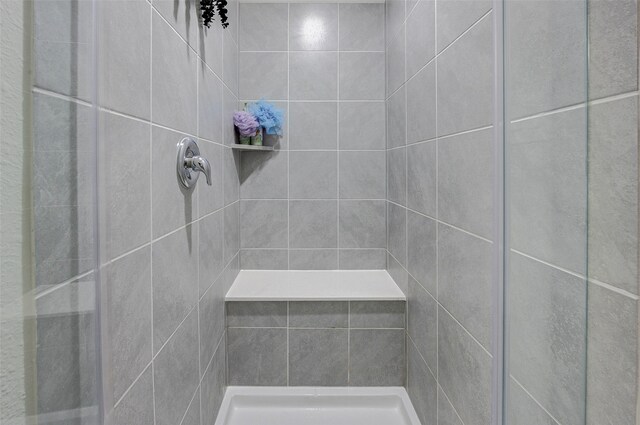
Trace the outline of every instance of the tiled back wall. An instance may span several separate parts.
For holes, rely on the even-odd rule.
[[[283,135],[273,153],[255,152],[242,154],[240,183],[241,269],[384,269],[386,240],[385,183],[385,104],[384,4],[259,4],[241,3],[239,10],[239,95],[241,102],[264,98],[285,110],[287,117]]]

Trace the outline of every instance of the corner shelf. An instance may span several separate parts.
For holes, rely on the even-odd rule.
[[[259,146],[240,144],[234,144],[230,146],[232,147],[230,148],[241,151],[274,151],[274,146]]]

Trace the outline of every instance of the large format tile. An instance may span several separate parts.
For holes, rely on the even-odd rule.
[[[348,329],[342,329],[291,329],[289,333],[289,384],[293,386],[346,386],[348,382]]]
[[[211,70],[221,79],[223,75],[223,65],[224,48],[223,44],[224,30],[218,21],[209,28],[202,26],[199,29],[199,38],[200,36],[198,50],[201,60],[206,63]],[[224,60],[233,60],[237,61],[237,54],[232,58],[227,58]]]
[[[156,242],[152,245],[153,314],[154,353],[158,351],[167,340],[197,302],[198,296],[197,261],[198,232],[197,226],[187,226],[187,227]]]
[[[437,251],[437,224],[435,220],[410,211],[407,211],[407,270],[421,285],[435,297],[437,293],[437,260],[438,256]]]
[[[111,412],[105,424],[112,425],[129,425],[133,423],[141,425],[154,425],[154,419],[153,380],[152,368],[148,367],[129,390],[127,394]]]
[[[418,416],[423,425],[436,425],[437,420],[438,386],[437,382],[433,375],[411,341],[407,343],[408,353],[407,359],[408,363],[407,391]]]
[[[431,370],[435,373],[437,372],[437,331],[438,327],[437,322],[437,313],[438,305],[435,299],[429,294],[413,278],[409,277],[407,304],[408,318],[407,323],[408,331],[411,341]]]
[[[218,210],[224,206],[224,168],[223,164],[224,160],[224,147],[220,145],[203,140],[198,141],[200,150],[200,154],[209,161],[211,168],[211,187],[207,184],[205,176],[201,174],[199,178],[199,182],[196,186],[198,201],[198,217],[202,217],[215,211]]]
[[[404,0],[391,0],[385,3],[385,25],[387,37],[387,40],[396,34],[401,28],[405,18],[405,13],[406,5]]]
[[[489,0],[442,0],[438,2],[437,11],[437,28],[438,52],[440,52],[474,24],[486,13],[491,9],[493,3]]]
[[[197,56],[161,17],[157,13],[153,13],[152,28],[153,41],[152,46],[152,100],[153,122],[191,134],[196,134],[197,124]]]
[[[109,343],[107,347],[111,370],[111,395],[116,402],[121,397],[134,380],[150,362],[152,357],[152,315],[151,292],[151,249],[146,247],[114,262],[109,265],[106,273],[107,283],[106,287],[108,338]]]
[[[200,425],[200,415],[201,411],[200,404],[200,388],[198,388],[194,394],[187,411],[181,421],[181,425]]]
[[[228,356],[228,385],[259,385],[274,386],[287,384],[287,329],[260,328],[229,328],[227,332]]]
[[[240,160],[240,195],[242,199],[286,199],[288,191],[288,157],[291,153],[284,151],[277,150],[273,152],[242,152]]]
[[[288,4],[284,3],[263,4],[241,3],[239,6],[239,47],[240,51],[286,51],[288,42],[287,35]]]
[[[454,408],[451,404],[446,395],[439,386],[438,391],[438,425],[464,425],[460,419]],[[514,425],[520,425],[516,423],[518,422],[513,422]]]
[[[386,248],[381,249],[340,249],[338,254],[339,256],[339,268],[342,270],[384,270],[386,267]]]
[[[337,175],[338,161],[337,152],[315,152],[290,152],[289,169],[289,197],[292,199],[333,199],[337,198]]]
[[[222,80],[235,96],[239,94],[239,72],[240,56],[237,45],[228,31],[223,31],[223,65]],[[257,57],[253,57],[254,60]]]
[[[404,85],[400,90],[392,94],[386,102],[386,120],[387,142],[387,148],[393,148],[406,145],[406,122],[407,118],[406,103],[406,90]]]
[[[339,148],[342,150],[367,150],[365,149],[380,150],[385,149],[386,145],[386,119],[385,102],[342,102],[339,106],[339,116],[338,120],[339,134]]]
[[[238,202],[226,207],[223,211],[224,215],[224,264],[228,264],[231,260],[238,252],[241,244],[240,237],[240,203]]]
[[[589,277],[616,286],[637,295],[638,291],[638,154],[638,97],[633,97],[590,106],[589,117],[588,210],[588,265]]]
[[[101,34],[108,35],[101,38],[100,52],[101,62],[99,83],[100,87],[100,106],[145,119],[150,119],[151,81],[150,70],[151,54],[151,39],[150,20],[151,8],[148,3],[132,0],[113,2],[104,2],[99,4],[101,10],[99,30]],[[133,38],[136,42],[132,43]]]
[[[407,177],[407,148],[398,148],[398,149],[387,150],[387,199],[401,205],[406,205]]]
[[[315,302],[311,301],[304,301],[300,302],[289,302],[289,326],[293,328],[347,328],[349,324],[349,303],[346,301],[340,301],[336,302],[324,301]]]
[[[339,94],[341,100],[384,100],[385,96],[385,53],[381,52],[341,52],[339,55]]]
[[[545,412],[535,400],[531,398],[517,382],[510,378],[508,385],[508,390],[506,394],[506,419],[510,424],[517,425],[557,425],[557,422]]]
[[[386,194],[385,182],[386,176],[386,153],[383,151],[373,151],[371,152],[340,152],[339,157],[339,197],[342,199],[384,199]]]
[[[446,135],[474,129],[489,125],[493,122],[494,57],[493,50],[494,45],[493,36],[493,21],[491,15],[487,16],[440,56],[437,61],[437,97],[438,113],[437,117],[438,135]],[[448,3],[463,4],[468,2],[450,1]]]
[[[437,184],[437,141],[430,142],[416,144],[407,147],[407,206],[414,210],[433,217],[437,216],[436,200]]]
[[[415,7],[407,19],[406,28],[406,47],[407,51],[406,66],[407,77],[410,78],[414,75],[430,61],[435,57],[435,0],[420,0]]]
[[[154,387],[156,422],[160,425],[171,425],[179,423],[189,406],[193,393],[197,389],[199,381],[198,346],[197,347],[198,333],[197,313],[194,309],[163,349],[154,360]]]
[[[506,29],[510,41],[507,45],[505,51],[509,58],[508,83],[506,90],[509,105],[507,115],[509,120],[584,102],[587,95],[587,38],[586,2],[578,0],[554,1],[529,1],[517,1],[505,9]]]
[[[226,363],[226,355],[227,353],[225,339],[223,336],[220,340],[214,355],[206,370],[201,382],[201,413],[202,425],[210,424],[216,418],[226,390],[226,374],[227,370]]]
[[[418,142],[433,139],[436,135],[436,68],[435,63],[430,63],[411,79],[407,84],[407,143]]]
[[[506,303],[511,306],[508,320],[510,324],[509,339],[510,374],[551,414],[562,424],[584,424],[585,390],[587,315],[587,287],[583,279],[513,252],[510,256],[510,291]]]
[[[291,51],[308,50],[338,50],[338,5],[329,3],[325,4],[316,3],[304,4],[291,3],[289,6],[289,48]]]
[[[406,209],[395,204],[388,202],[387,205],[387,241],[388,251],[404,266],[406,266],[407,254],[407,231],[406,227],[407,217],[407,213]]]
[[[439,307],[438,318],[438,381],[466,425],[489,425],[491,418],[491,393],[492,359],[454,320],[445,310]]]
[[[199,80],[198,91],[198,112],[199,116],[198,127],[198,135],[202,138],[224,145],[223,126],[223,82],[206,66],[201,62],[198,68],[198,76]]]
[[[289,250],[285,249],[242,249],[240,257],[241,269],[270,270],[287,270],[289,267]]]
[[[394,281],[401,290],[407,297],[408,291],[408,274],[405,268],[388,252],[387,257],[387,270],[389,274]]]
[[[339,205],[339,244],[340,248],[384,248],[386,245],[386,219],[385,200],[363,201],[354,201],[340,200]]]
[[[198,315],[199,315],[200,367],[201,374],[204,374],[206,368],[214,354],[216,348],[225,330],[225,291],[223,277],[220,277],[208,290],[202,297],[199,302]]]
[[[289,251],[289,257],[290,263],[289,268],[292,270],[338,270],[338,249],[298,249]]]
[[[287,248],[288,201],[254,200],[244,200],[240,202],[241,206],[240,211],[240,220],[242,228],[240,246],[243,248]]]
[[[493,151],[493,129],[489,129],[438,140],[438,219],[461,228],[485,238],[491,238],[493,227],[494,156]]]
[[[239,68],[239,97],[246,100],[268,99],[281,100],[287,100],[287,52],[241,52],[239,55],[239,63],[243,64]]]
[[[337,134],[338,106],[336,102],[291,102],[289,105],[290,110],[289,129],[290,149],[297,150],[330,149],[337,149]],[[319,123],[321,123],[321,127],[317,128]],[[343,107],[341,104],[341,111]]]
[[[586,273],[586,238],[587,188],[586,111],[582,108],[511,124],[510,163],[507,177],[510,182],[511,212],[511,247],[532,256],[581,274]]]
[[[197,0],[152,0],[152,4],[159,13],[192,48],[196,48],[198,41],[198,31],[199,21]]]
[[[587,378],[587,424],[592,425],[610,423],[610,424],[631,425],[637,423],[636,403],[638,366],[637,362],[638,348],[638,301],[594,284],[590,284],[588,298],[588,326],[587,330],[588,340],[587,364],[586,368]]]
[[[338,211],[338,200],[297,200],[289,202],[289,248],[336,248],[338,239],[337,231]]]
[[[340,24],[339,42],[341,51],[383,51],[385,47],[385,34],[384,30],[385,12],[383,4],[365,3],[367,4],[339,4]]]
[[[289,54],[289,95],[291,100],[333,100],[337,99],[338,82],[338,54],[334,52],[294,52]]]
[[[224,268],[224,216],[223,211],[219,211],[202,219],[199,223],[200,238],[199,239],[199,266],[198,270],[199,290],[199,295],[202,296],[207,289],[218,279]]]
[[[406,54],[405,45],[405,27],[403,24],[401,31],[388,41],[388,45],[386,51],[386,91],[387,97],[393,93],[405,83],[406,79],[405,58]],[[398,0],[393,0],[389,3],[396,3],[401,2]]]
[[[350,331],[349,352],[349,385],[356,386],[403,386],[405,382],[406,369],[405,348],[405,333],[403,329],[358,329]]]
[[[101,142],[104,148],[106,165],[105,178],[108,221],[108,232],[106,236],[108,257],[114,258],[136,247],[148,242],[151,237],[150,221],[151,209],[151,193],[150,166],[144,167],[132,167],[128,158],[120,153],[134,146],[141,158],[147,158],[150,163],[150,136],[151,130],[148,124],[107,113],[102,113],[101,118]],[[131,181],[136,181],[136,185],[131,185]]]
[[[287,302],[268,302],[227,302],[227,326],[230,327],[287,327]]]
[[[405,315],[406,303],[403,301],[350,301],[350,328],[405,328]]]

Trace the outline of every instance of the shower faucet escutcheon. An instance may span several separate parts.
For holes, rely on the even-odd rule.
[[[190,138],[184,138],[177,144],[177,169],[178,179],[185,188],[189,189],[196,185],[200,173],[205,173],[207,184],[212,186],[211,175],[211,167],[208,160],[200,156],[199,148],[196,142]]]

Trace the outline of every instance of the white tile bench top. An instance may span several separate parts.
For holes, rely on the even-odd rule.
[[[241,270],[226,295],[226,301],[333,301],[340,300],[344,301],[353,300],[406,300],[406,297],[387,272],[383,270],[314,271],[279,271],[257,270]]]

